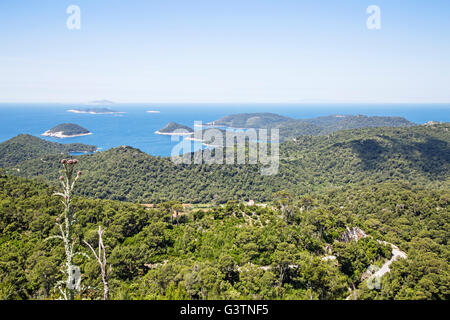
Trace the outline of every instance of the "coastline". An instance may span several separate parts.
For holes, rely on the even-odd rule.
[[[202,142],[203,144],[203,140],[198,138],[191,137],[187,137],[185,140],[193,141]]]
[[[94,114],[92,115],[101,114],[122,114],[126,112],[118,112],[120,111],[114,112],[116,111],[110,112],[101,112],[85,111],[73,109],[70,109],[66,111],[68,112],[82,114]]]
[[[187,136],[192,135],[195,133],[193,132],[176,133],[164,133],[159,131],[155,131],[154,133],[159,135],[163,135],[180,136]]]
[[[259,129],[259,127],[246,128],[234,127],[222,124],[216,124],[206,123],[208,124],[196,125],[194,123],[194,127],[201,127],[218,128],[222,128],[226,130],[226,129],[241,130],[255,129]]]
[[[72,135],[64,135],[63,132],[54,132],[52,133],[48,131],[47,131],[42,134],[41,135],[41,136],[54,137],[63,139],[64,138],[69,138],[82,136],[91,135],[92,133],[92,132],[80,134]]]
[[[194,127],[215,127],[219,128],[224,126],[219,125],[216,125],[211,123],[207,123],[203,124],[194,124]]]
[[[217,148],[215,147],[220,147],[222,146],[211,144],[206,143],[201,139],[192,137],[188,137],[184,139],[190,141],[198,142],[203,143],[201,144],[208,147],[212,147]]]

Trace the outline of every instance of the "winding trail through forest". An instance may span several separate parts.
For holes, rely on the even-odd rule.
[[[376,278],[376,280],[380,280],[386,273],[390,272],[390,266],[393,262],[398,260],[401,259],[405,259],[407,258],[407,254],[399,249],[397,246],[388,242],[384,241],[377,240],[377,242],[386,245],[390,245],[392,248],[392,254],[391,259],[384,263],[381,268],[371,275],[368,279],[369,282],[373,282]],[[356,298],[356,292],[350,288],[348,289],[352,292],[351,293],[345,300],[349,300],[353,297],[355,300]]]
[[[389,266],[395,261],[396,261],[400,259],[406,259],[407,257],[406,253],[402,251],[396,246],[392,244],[385,241],[381,241],[377,240],[378,242],[386,245],[390,245],[392,248],[392,256],[390,260],[383,264],[383,266],[370,277],[373,278],[380,278],[390,271],[390,270]]]

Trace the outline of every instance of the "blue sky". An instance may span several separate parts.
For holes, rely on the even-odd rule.
[[[450,102],[450,1],[446,0],[344,0],[269,0],[92,0],[50,1],[1,0],[0,5],[0,102],[82,102],[105,99],[121,102],[415,102]],[[81,8],[81,30],[68,30],[66,8],[73,3]],[[366,8],[377,4],[381,10],[381,30],[368,30]]]

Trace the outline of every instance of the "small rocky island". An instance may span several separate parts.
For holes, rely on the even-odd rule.
[[[113,114],[122,113],[124,112],[117,111],[107,108],[77,108],[75,109],[70,109],[66,111],[69,112],[76,113],[89,114]]]
[[[42,134],[42,136],[46,136],[60,138],[68,138],[72,137],[83,136],[92,134],[90,131],[76,124],[68,123],[64,123],[56,126],[49,130],[48,130]]]
[[[170,122],[163,128],[155,132],[156,134],[165,135],[173,135],[180,136],[191,135],[195,132],[194,131],[193,129],[187,126],[179,124],[174,122]]]

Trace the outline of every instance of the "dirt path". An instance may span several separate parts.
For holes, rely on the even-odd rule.
[[[378,241],[378,242],[386,245],[390,245],[392,248],[392,256],[390,260],[383,264],[384,265],[369,278],[380,278],[390,271],[390,270],[389,266],[395,261],[399,260],[400,259],[406,259],[407,257],[406,253],[402,251],[396,246],[390,243],[383,241]]]
[[[402,251],[396,246],[388,242],[384,241],[377,240],[377,242],[386,245],[390,245],[392,248],[392,255],[391,259],[384,263],[380,269],[378,270],[367,279],[370,283],[374,281],[374,279],[380,280],[386,273],[390,272],[390,266],[393,262],[398,260],[401,259],[406,259],[407,257],[406,253]],[[347,300],[351,300],[352,298],[356,299],[356,295],[354,291],[353,293],[350,287],[351,294],[345,299]]]

